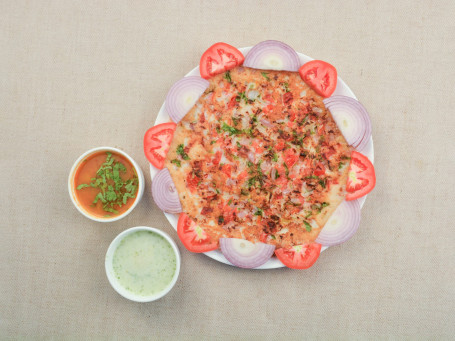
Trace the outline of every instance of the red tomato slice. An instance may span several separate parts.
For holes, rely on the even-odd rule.
[[[218,74],[223,73],[235,67],[243,64],[244,58],[243,54],[239,50],[232,46],[222,42],[220,42],[213,45],[205,51],[201,58],[199,67],[202,78],[208,79]]]
[[[347,191],[346,198],[347,201],[357,199],[367,194],[372,191],[375,186],[376,180],[374,166],[368,158],[362,154],[355,151],[353,151],[351,155],[351,159],[347,183],[346,188]]]
[[[174,132],[176,128],[176,124],[172,122],[161,124],[155,126],[151,128],[145,133],[144,140],[144,152],[146,157],[153,166],[159,169],[163,168],[165,158],[168,152],[173,136]]]
[[[337,72],[335,68],[330,64],[323,61],[318,60],[314,60],[304,64],[300,67],[299,72],[301,77],[315,92],[324,97],[330,97],[336,88],[337,82]]]
[[[212,242],[210,236],[190,218],[186,214],[182,212],[179,217],[178,223],[177,230],[178,235],[182,243],[189,251],[197,253],[201,253],[210,251],[214,250],[218,248],[218,242]]]
[[[276,250],[275,253],[278,259],[286,266],[293,269],[306,269],[310,267],[315,263],[319,256],[321,249],[321,244],[316,243],[307,244],[297,245],[287,249],[283,248]]]

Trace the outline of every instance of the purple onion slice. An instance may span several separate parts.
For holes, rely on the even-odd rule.
[[[182,212],[182,209],[177,190],[174,184],[170,174],[167,168],[162,168],[153,179],[152,184],[152,195],[155,202],[158,207],[163,211],[169,213],[177,214]]]
[[[353,236],[359,227],[361,215],[360,205],[357,199],[352,201],[343,201],[328,220],[317,238],[315,242],[325,246],[334,246],[345,242]]]
[[[353,146],[357,150],[361,150],[366,146],[370,139],[372,131],[371,122],[368,113],[362,104],[353,98],[345,96],[337,95],[324,99],[323,101],[325,105],[331,113],[339,128],[349,145]]]
[[[165,105],[166,110],[169,116],[174,123],[178,123],[188,112],[194,105],[210,84],[208,81],[198,76],[189,76],[177,81],[171,88],[166,96]]]
[[[288,45],[282,42],[273,40],[267,40],[255,45],[248,53],[243,64],[245,66],[258,69],[271,70],[277,70],[298,71],[300,67],[300,60],[295,50]]]
[[[234,238],[220,238],[219,241],[221,250],[226,259],[234,265],[243,268],[255,268],[260,266],[267,262],[273,254],[276,246],[262,243],[252,243],[246,240]]]

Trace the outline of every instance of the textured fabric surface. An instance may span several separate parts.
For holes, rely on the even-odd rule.
[[[454,233],[455,209],[454,97],[455,61],[455,3],[451,1],[201,1],[0,1],[0,191],[0,338],[57,339],[119,338],[148,339],[289,339],[340,339],[453,338],[455,334],[455,262]],[[131,226],[146,225],[161,228],[177,240],[177,235],[152,200],[148,164],[142,152],[142,135],[152,124],[170,86],[198,63],[201,53],[214,42],[225,41],[241,48],[268,39],[282,40],[311,57],[330,61],[369,111],[373,126],[377,187],[366,200],[358,233],[348,242],[324,252],[314,267],[304,272],[285,269],[259,271],[243,270],[220,264],[203,255],[189,254],[178,241],[182,254],[182,270],[176,286],[165,298],[150,304],[133,303],[119,296],[110,286],[104,272],[104,256],[110,242],[121,231]],[[94,223],[81,215],[70,202],[66,182],[72,164],[85,150],[104,145],[119,147],[137,159],[147,178],[146,191],[138,207],[126,218],[111,224]]]

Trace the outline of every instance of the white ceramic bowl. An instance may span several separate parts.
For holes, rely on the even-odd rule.
[[[100,222],[111,222],[116,221],[128,215],[137,205],[141,199],[143,195],[145,186],[145,182],[143,173],[139,166],[128,154],[121,150],[116,148],[110,147],[98,147],[89,150],[83,154],[77,159],[72,168],[69,175],[68,182],[68,188],[70,197],[73,203],[80,213],[81,213],[86,217],[92,220]],[[83,160],[93,154],[100,152],[101,151],[111,152],[119,154],[126,158],[133,166],[135,168],[138,178],[138,189],[135,200],[131,207],[128,210],[121,214],[113,217],[99,217],[95,216],[88,212],[82,207],[78,201],[75,193],[74,178],[76,172],[79,166]]]
[[[167,294],[174,286],[178,278],[180,270],[181,259],[179,250],[176,244],[170,236],[164,232],[158,229],[144,226],[139,226],[128,229],[119,234],[111,243],[107,251],[105,259],[105,268],[107,277],[112,287],[122,296],[130,300],[137,302],[149,302],[157,300]],[[149,231],[157,234],[163,237],[171,245],[176,257],[176,269],[173,278],[167,287],[162,291],[154,295],[144,296],[137,295],[125,289],[117,280],[113,267],[113,257],[116,250],[122,240],[127,236],[137,231]]]

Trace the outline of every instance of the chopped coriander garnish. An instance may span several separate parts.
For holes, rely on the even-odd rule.
[[[253,214],[257,216],[262,216],[263,214],[263,210],[259,208],[257,208],[257,211]]]
[[[236,117],[232,117],[233,124],[236,126],[238,124],[239,120],[240,119]]]
[[[241,148],[241,145],[237,140],[236,144],[238,148]]]
[[[271,239],[276,240],[276,237],[274,235],[270,235],[271,237]]]
[[[173,159],[172,161],[171,159],[171,163],[175,164],[176,166],[181,167],[181,164],[180,160],[176,159]]]
[[[218,225],[222,225],[224,222],[224,217],[223,216],[219,216],[218,219]]]
[[[340,170],[342,167],[343,169],[344,163],[340,162],[338,166],[338,170]]]
[[[249,102],[249,100],[245,93],[246,92],[240,92],[236,97],[236,101],[239,102],[243,99],[247,105]]]
[[[251,177],[250,179],[249,177],[247,184],[248,184],[248,188],[250,188],[255,185],[256,179],[256,177]]]
[[[242,132],[242,131],[230,126],[224,122],[223,122],[222,126],[222,130],[229,133],[230,135],[239,134]]]
[[[268,81],[270,81],[270,78],[269,78],[267,73],[265,72],[261,72],[261,75]]]
[[[285,90],[285,92],[290,92],[289,88],[289,84],[286,82],[282,84],[284,85],[283,86]]]
[[[274,162],[277,162],[278,160],[278,156],[274,151],[273,156],[272,158]]]
[[[216,141],[214,140],[210,142],[210,145],[212,145],[216,143]]]
[[[311,232],[312,228],[311,226],[308,222],[304,221],[305,227],[308,232]]]
[[[179,144],[176,151],[178,155],[179,154],[184,160],[190,160],[189,156],[188,155],[184,150],[184,146],[183,144]]]
[[[249,136],[253,137],[254,136],[253,131],[253,129],[249,128],[250,129],[246,129],[242,131]]]
[[[254,164],[250,161],[248,161],[247,164],[248,167],[252,167],[253,165]]]
[[[283,165],[285,169],[285,173],[287,178],[289,179],[289,171],[288,167],[286,163],[283,163]]]
[[[77,189],[78,190],[82,189],[83,188],[90,187],[90,185],[86,184],[82,184],[78,186]]]
[[[232,83],[231,74],[230,76],[230,71],[227,71],[224,76],[225,79],[230,83]]]
[[[111,153],[107,152],[107,157],[105,161],[96,172],[96,177],[91,178],[91,184],[80,184],[77,188],[78,191],[88,187],[91,187],[99,189],[99,193],[95,196],[91,206],[95,206],[100,200],[103,205],[103,211],[116,214],[119,212],[113,207],[115,206],[120,207],[127,203],[128,198],[135,198],[138,189],[139,181],[136,172],[133,177],[125,181],[121,177],[121,173],[126,173],[127,170],[123,163],[116,160]]]

